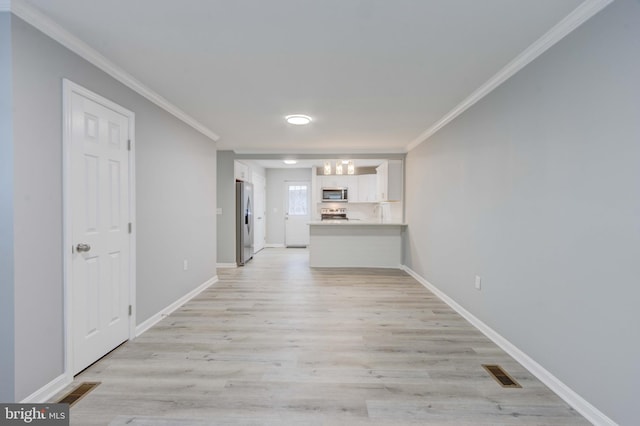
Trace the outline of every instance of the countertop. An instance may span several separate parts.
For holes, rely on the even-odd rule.
[[[331,220],[311,221],[307,223],[314,226],[316,225],[325,226],[329,225],[350,226],[407,226],[407,223],[397,222],[390,222],[370,221],[362,220],[353,219],[349,220]]]

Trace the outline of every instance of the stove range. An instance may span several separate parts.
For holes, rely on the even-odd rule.
[[[347,209],[345,208],[321,208],[321,220],[348,220],[346,213]]]

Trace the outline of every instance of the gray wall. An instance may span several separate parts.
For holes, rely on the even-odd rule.
[[[222,209],[222,214],[218,215],[217,226],[217,263],[236,263],[235,242],[236,235],[235,234],[236,225],[235,220],[235,188],[234,165],[234,151],[219,151],[217,159],[217,207]]]
[[[266,208],[267,212],[266,233],[266,243],[280,245],[284,244],[285,230],[284,216],[285,192],[285,181],[306,181],[311,182],[311,168],[307,169],[266,169]]]
[[[9,13],[0,13],[0,401],[11,401],[14,397],[14,289],[13,218],[13,156],[12,133],[12,91],[11,82],[12,78],[11,41],[11,19]]]
[[[142,298],[138,304],[138,323],[148,318],[216,275],[216,147],[214,142],[177,120],[163,120],[153,116],[163,112],[156,108],[153,115],[142,114],[143,108],[136,108],[136,130],[137,140],[136,159],[137,217],[138,225],[137,244],[138,268],[137,273],[138,297]],[[188,271],[183,270],[183,260],[188,260]],[[137,124],[142,121],[154,124],[141,127]]]
[[[406,197],[408,228],[404,262],[542,365],[559,379],[619,424],[629,425],[638,423],[637,387],[640,382],[640,318],[638,306],[640,299],[640,143],[640,2],[633,0],[618,0],[605,9],[407,156]],[[482,276],[482,291],[474,290],[474,275]]]
[[[215,275],[216,244],[215,211],[216,183],[216,144],[14,16],[12,22],[14,116],[13,121],[14,168],[15,292],[15,399],[20,400],[63,373],[62,196],[61,131],[62,78],[67,78],[135,112],[136,116],[137,270],[137,322],[142,322]],[[181,270],[185,259],[189,261],[189,271]]]

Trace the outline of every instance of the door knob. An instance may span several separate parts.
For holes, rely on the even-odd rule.
[[[80,253],[82,252],[86,252],[90,251],[91,247],[89,244],[82,243],[78,243],[76,247],[76,251]]]

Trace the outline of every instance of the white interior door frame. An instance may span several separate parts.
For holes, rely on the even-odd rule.
[[[285,181],[284,190],[284,238],[284,243],[285,247],[295,247],[308,246],[310,241],[309,231],[309,227],[307,223],[311,217],[311,181],[299,181]],[[307,191],[306,202],[307,215],[289,215],[289,190],[290,186],[305,186]],[[298,238],[292,238],[294,234]],[[297,234],[292,231],[297,230]],[[294,229],[294,225],[298,229]]]
[[[132,224],[132,229],[130,237],[129,264],[129,303],[133,308],[129,320],[129,339],[133,339],[135,335],[136,315],[136,237],[135,204],[135,114],[115,103],[67,79],[62,79],[63,103],[63,177],[63,251],[64,333],[64,370],[65,382],[70,383],[73,379],[73,346],[72,279],[73,275],[72,262],[72,238],[71,157],[72,135],[72,95],[75,93],[128,117],[128,138],[131,142],[128,164],[129,170],[129,220]]]
[[[254,253],[258,252],[264,248],[266,244],[266,178],[258,173],[252,172],[252,182],[254,186],[254,212],[253,216],[254,220]]]

